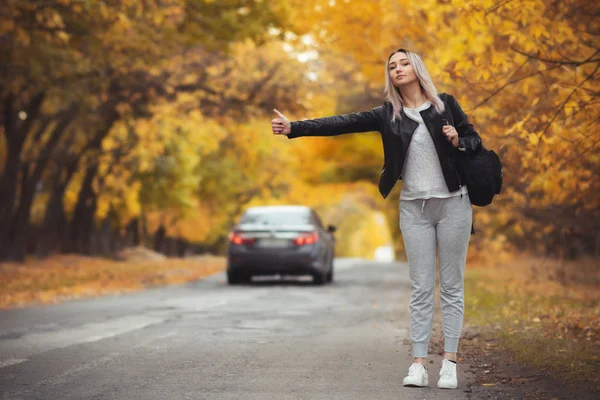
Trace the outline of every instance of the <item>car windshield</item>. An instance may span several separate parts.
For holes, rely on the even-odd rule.
[[[246,224],[254,224],[277,225],[289,225],[306,224],[310,223],[310,216],[307,212],[289,211],[264,211],[260,212],[253,212],[245,214],[241,219],[239,223]]]

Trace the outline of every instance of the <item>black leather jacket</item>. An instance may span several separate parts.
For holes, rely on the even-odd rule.
[[[401,179],[405,160],[409,144],[418,124],[402,113],[402,120],[391,121],[393,110],[392,105],[387,102],[380,106],[367,111],[315,119],[291,122],[291,132],[287,137],[292,138],[304,136],[334,136],[348,133],[377,131],[381,133],[384,153],[384,164],[379,183],[379,190],[383,198],[387,197],[397,181]],[[457,191],[461,186],[461,178],[453,160],[460,155],[460,151],[447,141],[442,131],[443,119],[447,119],[449,123],[455,127],[459,135],[459,149],[468,154],[478,151],[481,147],[481,138],[469,122],[468,118],[454,97],[443,92],[438,95],[446,105],[446,112],[440,115],[433,106],[420,112],[426,126],[432,137],[438,156],[449,192]]]

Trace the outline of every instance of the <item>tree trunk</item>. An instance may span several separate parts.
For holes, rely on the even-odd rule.
[[[79,191],[78,198],[70,225],[70,242],[67,251],[70,252],[82,252],[84,248],[90,248],[86,243],[85,230],[85,226],[88,225],[85,221],[89,213],[88,209],[91,205],[93,201],[93,189],[92,184],[98,169],[97,165],[86,168],[86,173]],[[88,236],[89,239],[89,232],[87,232]]]
[[[23,234],[27,227],[23,230],[20,230],[19,227],[28,224],[28,220],[24,214],[24,209],[30,207],[30,202],[32,201],[33,195],[28,192],[31,188],[29,186],[25,186],[21,194],[21,199],[19,203],[19,207],[15,215],[11,220],[10,224],[7,231],[9,235],[6,242],[8,245],[3,255],[3,258],[21,262],[24,261],[26,252],[26,238]],[[29,173],[29,167],[24,165],[22,175],[24,181],[27,181]]]
[[[9,258],[20,261],[24,261],[27,250],[27,238],[29,233],[31,209],[34,201],[38,183],[39,183],[53,151],[61,137],[72,120],[73,116],[67,113],[67,117],[63,118],[60,123],[56,126],[50,138],[40,153],[37,160],[36,166],[30,178],[26,172],[23,175],[21,186],[21,193],[18,207],[16,212],[16,216],[10,229],[12,241],[10,247]]]
[[[93,245],[92,239],[96,232],[96,228],[94,218],[97,207],[97,195],[92,189],[87,206],[84,211],[82,220],[81,221],[81,229],[80,252],[87,255],[95,254],[96,249]]]
[[[134,218],[127,224],[126,229],[126,246],[137,246],[140,244],[139,225],[139,218]]]
[[[182,238],[177,238],[177,256],[181,258],[185,257],[185,254],[188,247],[188,241]]]
[[[62,177],[63,171],[59,169],[48,205],[47,207],[42,230],[44,243],[41,250],[42,254],[47,254],[48,251],[57,251],[66,253],[75,251],[73,245],[71,238],[71,232],[66,213],[65,213],[63,204],[64,194],[67,188],[78,169],[79,162],[89,149],[87,145],[80,153],[75,156],[70,157],[64,168],[64,178]]]
[[[9,145],[7,149],[8,154],[6,168],[0,182],[0,259],[6,258],[9,254],[12,240],[11,235],[11,230],[13,219],[13,211],[15,207],[19,172],[21,160],[21,144],[17,145]]]
[[[68,223],[66,214],[64,210],[63,201],[64,193],[76,170],[76,164],[72,164],[67,167],[65,180],[61,180],[62,171],[58,171],[46,209],[44,218],[40,232],[40,238],[37,250],[38,255],[44,257],[54,252],[63,252],[65,249],[64,245],[68,242],[69,238]]]
[[[153,243],[153,247],[154,251],[158,252],[162,252],[163,250],[164,242],[166,235],[166,229],[162,223],[157,230],[154,236]]]
[[[68,230],[66,229],[67,221],[62,201],[66,186],[59,182],[53,189],[47,205],[44,218],[40,232],[40,236],[36,250],[36,254],[41,257],[45,257],[53,253],[61,252],[62,248],[61,245],[68,236]]]
[[[94,165],[88,167],[80,193],[73,218],[72,228],[72,235],[78,239],[77,251],[86,254],[93,254],[91,238],[95,228],[94,219],[97,203],[98,195],[93,189],[92,184],[99,168],[98,164],[94,161]],[[87,148],[87,150],[100,150],[102,141],[110,131],[110,129],[119,115],[112,109],[111,115],[104,130],[98,132]],[[119,159],[122,154],[118,150],[114,160],[105,176],[101,177],[98,182],[98,190],[101,192],[106,176],[111,173],[112,169]]]
[[[110,255],[112,250],[111,247],[111,238],[113,234],[111,219],[112,219],[112,212],[109,212],[102,222],[97,236],[98,245],[97,246],[101,255],[106,256]]]
[[[30,131],[31,126],[38,116],[45,96],[45,92],[40,92],[32,98],[30,102],[25,108],[27,118],[21,123],[19,119],[15,107],[15,98],[14,94],[10,93],[6,96],[3,106],[4,110],[4,134],[6,139],[7,149],[7,158],[2,177],[0,177],[0,243],[2,243],[2,247],[0,247],[0,259],[4,257],[10,252],[11,232],[11,226],[17,194],[19,172],[21,168],[21,157],[23,149],[23,145]]]

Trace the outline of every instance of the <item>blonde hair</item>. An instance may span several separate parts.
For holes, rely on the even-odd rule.
[[[443,101],[439,97],[435,86],[420,56],[417,54],[401,48],[391,53],[388,58],[385,68],[386,83],[384,93],[387,101],[391,103],[393,107],[392,123],[396,118],[401,119],[401,114],[404,104],[399,89],[395,87],[389,70],[389,61],[393,55],[399,52],[405,53],[413,69],[418,80],[423,93],[428,100],[433,104],[438,113],[442,113],[445,109]]]

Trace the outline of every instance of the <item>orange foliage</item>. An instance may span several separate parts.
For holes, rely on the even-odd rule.
[[[359,0],[327,1],[311,0],[303,21],[313,33],[316,48],[325,48],[347,61],[346,70],[361,71],[366,81],[361,90],[376,93],[383,87],[384,61],[391,50],[403,47],[421,54],[439,90],[453,93],[459,100],[483,138],[485,145],[498,151],[504,163],[505,183],[503,193],[491,207],[477,210],[475,217],[477,235],[472,238],[479,251],[492,248],[510,252],[515,248],[531,248],[565,257],[575,257],[598,251],[597,227],[600,223],[600,153],[598,83],[600,60],[596,33],[600,27],[595,3],[584,0],[549,2],[542,0],[493,1],[489,0],[450,1],[424,0],[416,3],[408,0],[363,2]],[[364,154],[373,154],[370,146],[358,151]],[[372,106],[373,101],[363,101],[362,110]],[[348,86],[350,80],[348,75],[341,86]],[[361,159],[355,153],[350,160]],[[348,33],[360,31],[360,35]]]
[[[49,92],[41,111],[53,124],[33,123],[24,146],[23,163],[39,164],[60,112],[74,102],[80,106],[39,182],[30,220],[35,225],[43,221],[52,189],[78,153],[82,158],[60,201],[68,218],[72,218],[89,165],[99,166],[93,183],[96,223],[109,222],[119,230],[138,217],[147,221],[150,235],[164,222],[167,234],[210,245],[221,242],[234,220],[248,204],[296,201],[327,208],[335,201],[351,201],[340,195],[353,181],[372,185],[363,191],[379,198],[375,188],[382,161],[380,137],[371,133],[340,138],[288,140],[270,137],[268,122],[274,105],[294,120],[361,110],[380,104],[384,62],[390,51],[402,46],[421,54],[439,90],[455,94],[487,145],[500,153],[505,167],[504,193],[488,209],[475,209],[474,257],[501,258],[518,248],[531,248],[569,258],[597,251],[600,219],[600,183],[598,74],[597,7],[590,0],[441,1],[285,0],[253,2],[251,15],[231,2],[173,2],[121,0],[109,3],[91,2],[88,8],[73,0],[65,0],[62,7],[50,5],[38,11],[36,1],[10,1],[0,28],[13,52],[7,52],[7,65],[14,64],[0,97],[12,92],[27,100],[40,90]],[[397,190],[386,202],[350,195],[357,208],[384,209],[399,249],[403,249],[397,221]],[[90,138],[105,125],[114,110],[116,120],[98,145],[90,146]],[[0,172],[8,160],[6,142],[0,142]],[[195,26],[194,12],[215,24]],[[91,45],[80,47],[79,32],[85,32]],[[39,27],[32,28],[29,20],[37,10]],[[124,87],[111,101],[114,82]],[[15,220],[5,211],[6,222]]]

